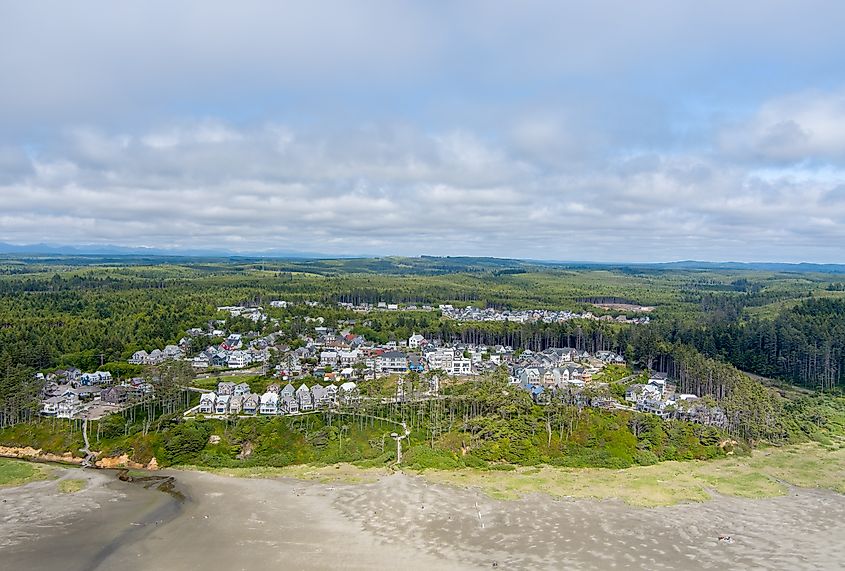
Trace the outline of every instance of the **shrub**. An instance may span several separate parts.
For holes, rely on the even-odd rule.
[[[434,469],[454,469],[460,467],[460,463],[456,455],[448,451],[439,449],[433,449],[424,445],[419,445],[410,448],[403,458],[403,465],[411,469],[417,470]]]
[[[196,421],[179,424],[170,429],[166,434],[164,444],[164,449],[167,455],[167,461],[172,464],[184,463],[191,459],[200,451],[204,448],[211,433],[211,426],[206,423]]]
[[[639,450],[635,453],[634,458],[635,463],[642,466],[646,466],[656,464],[659,460],[656,454],[655,454],[649,450]]]

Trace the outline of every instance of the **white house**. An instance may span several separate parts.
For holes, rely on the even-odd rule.
[[[340,385],[338,392],[338,396],[347,402],[354,399],[358,396],[358,391],[356,382],[348,381]]]
[[[360,351],[356,349],[354,350],[340,351],[338,354],[339,361],[342,366],[348,366],[353,364],[357,362],[360,358]]]
[[[455,352],[454,348],[439,348],[439,349],[426,353],[425,358],[428,364],[430,370],[434,370],[439,369],[447,372],[452,370],[452,363],[455,358]]]
[[[260,407],[259,411],[261,414],[272,415],[278,414],[278,405],[279,397],[278,393],[268,391],[261,396]]]
[[[170,359],[180,359],[183,355],[183,351],[176,345],[167,345],[162,352],[165,358]]]
[[[84,410],[84,405],[78,398],[72,397],[62,399],[58,404],[56,415],[59,418],[64,418],[68,419],[72,418]]]
[[[457,358],[452,360],[450,368],[445,370],[450,374],[453,375],[468,375],[472,374],[472,360],[465,358]]]
[[[232,369],[240,369],[246,367],[250,361],[248,356],[246,352],[240,351],[234,351],[228,356],[227,363],[228,367]]]
[[[209,392],[207,393],[203,393],[200,398],[200,402],[198,412],[202,414],[211,414],[215,412],[215,408],[217,396],[214,392]]]
[[[111,373],[107,371],[98,371],[91,373],[84,373],[79,376],[79,382],[83,385],[95,385],[109,383],[112,381]]]
[[[426,341],[422,335],[418,334],[414,334],[408,338],[408,347],[411,349],[415,349],[420,347],[422,343]]]
[[[61,396],[55,396],[44,400],[42,403],[41,414],[47,416],[55,416],[57,415],[60,403],[65,399]]]
[[[408,370],[408,362],[407,357],[404,353],[397,351],[388,351],[379,356],[376,363],[377,368],[383,372],[404,372]]]
[[[129,364],[141,365],[146,364],[149,357],[148,353],[144,350],[140,350],[135,352],[128,360]]]
[[[311,391],[304,383],[296,390],[296,395],[299,405],[299,409],[302,411],[309,411],[314,408],[314,404]]]

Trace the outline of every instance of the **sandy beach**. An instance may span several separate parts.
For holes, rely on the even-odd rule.
[[[792,488],[786,496],[757,501],[719,496],[708,502],[647,509],[630,507],[618,501],[572,500],[535,495],[516,501],[496,501],[477,490],[432,484],[417,476],[396,473],[369,484],[329,484],[283,479],[241,479],[196,472],[172,472],[186,498],[183,502],[159,491],[116,480],[114,472],[67,469],[67,473],[87,478],[87,489],[74,494],[59,494],[55,479],[2,490],[0,557],[4,568],[125,570],[340,569],[628,569],[839,569],[845,559],[845,497],[829,491]],[[731,535],[733,543],[719,541],[719,535]]]

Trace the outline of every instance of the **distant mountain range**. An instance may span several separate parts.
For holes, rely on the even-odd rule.
[[[346,256],[328,255],[311,252],[291,252],[276,250],[261,252],[240,253],[226,250],[198,249],[174,249],[143,247],[130,247],[114,245],[100,245],[96,244],[76,245],[46,244],[47,243],[19,245],[0,242],[0,254],[40,255],[87,256],[150,256],[203,257],[224,258],[237,256],[312,259],[342,258]]]
[[[319,260],[344,259],[381,260],[400,260],[399,256],[342,255],[280,250],[237,252],[226,250],[198,249],[173,249],[90,244],[86,245],[36,244],[19,245],[0,242],[0,255],[13,256],[101,256],[205,258],[229,258]],[[523,260],[503,258],[462,256],[421,256],[417,258],[407,258],[450,266],[477,263],[486,267],[525,268],[532,266],[553,266],[575,268],[601,267],[606,268],[627,268],[637,270],[733,270],[810,273],[845,274],[845,264],[790,263],[774,262],[738,262],[728,261],[718,262],[690,260],[652,263],[642,263],[539,260]]]
[[[656,265],[665,268],[689,269],[752,270],[797,272],[830,273],[845,273],[845,264],[822,264],[802,262],[798,263],[756,262],[717,262],[695,261],[682,261],[662,263]]]
[[[688,260],[683,261],[657,262],[632,262],[628,263],[622,262],[615,263],[603,262],[557,262],[551,261],[538,263],[553,265],[561,265],[577,268],[601,267],[608,268],[626,268],[644,270],[666,270],[670,269],[685,270],[727,270],[780,272],[845,274],[845,264],[823,264],[802,262],[798,263],[774,262],[739,262],[727,261],[719,262]]]

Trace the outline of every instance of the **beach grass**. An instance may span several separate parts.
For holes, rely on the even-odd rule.
[[[785,495],[789,485],[830,489],[845,494],[845,449],[833,450],[814,444],[796,446],[759,450],[749,457],[731,457],[710,461],[664,462],[654,465],[615,470],[605,469],[573,469],[545,466],[538,468],[522,468],[512,471],[491,471],[468,469],[449,471],[426,470],[422,476],[432,482],[478,488],[497,499],[517,499],[528,494],[539,493],[561,498],[617,499],[634,506],[653,507],[708,500],[715,494],[747,498],[764,498]]]
[[[267,467],[263,466],[228,468],[214,468],[198,466],[181,466],[177,468],[182,469],[207,472],[224,476],[244,478],[289,478],[326,483],[340,483],[355,484],[372,483],[391,472],[388,468],[361,468],[349,463],[341,463],[332,465],[319,465],[305,464],[280,467]]]
[[[704,502],[717,494],[752,499],[768,498],[785,495],[790,485],[811,488],[823,488],[845,494],[845,447],[829,447],[810,443],[801,445],[756,450],[751,456],[735,456],[705,461],[671,461],[622,469],[584,468],[568,468],[548,466],[516,467],[512,470],[472,469],[408,471],[433,483],[480,489],[495,499],[514,500],[530,494],[545,494],[556,498],[617,499],[635,507],[657,507],[689,502]],[[242,478],[289,478],[326,483],[362,484],[374,482],[395,471],[387,467],[362,468],[351,464],[319,465],[304,464],[284,467],[263,467],[213,468],[198,466],[183,466],[179,468]]]
[[[22,485],[34,481],[43,480],[51,477],[49,467],[39,464],[24,461],[5,458],[0,458],[0,487],[12,487]]]
[[[59,481],[58,488],[60,492],[68,494],[75,493],[85,489],[87,482],[83,479],[67,479]]]

